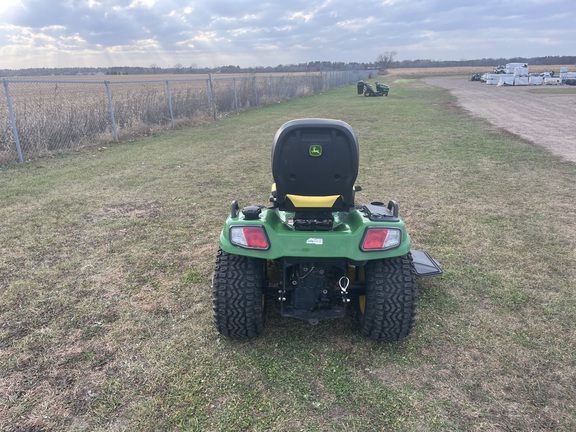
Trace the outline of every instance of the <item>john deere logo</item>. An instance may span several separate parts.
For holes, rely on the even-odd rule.
[[[313,157],[320,157],[322,154],[322,146],[320,145],[311,145],[309,148],[309,155]]]

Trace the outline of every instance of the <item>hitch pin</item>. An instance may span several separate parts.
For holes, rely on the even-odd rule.
[[[346,302],[350,302],[350,299],[346,298],[347,294],[348,294],[347,289],[349,285],[350,281],[346,276],[342,276],[339,280],[338,283],[344,298]]]

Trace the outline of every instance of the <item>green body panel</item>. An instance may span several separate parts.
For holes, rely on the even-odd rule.
[[[345,258],[355,261],[362,261],[380,259],[406,255],[410,250],[410,239],[404,224],[401,220],[396,222],[372,222],[358,210],[351,211],[341,218],[338,212],[333,213],[334,217],[334,229],[330,231],[295,231],[290,224],[290,220],[295,213],[280,211],[273,209],[263,209],[258,220],[245,220],[241,212],[234,218],[229,216],[220,236],[220,248],[226,252],[233,254],[272,260],[284,257],[315,258]],[[402,240],[399,246],[391,250],[363,252],[360,248],[360,244],[363,238],[366,228],[371,226],[380,226],[400,229],[402,233]],[[258,225],[264,227],[271,246],[267,251],[249,249],[233,245],[229,239],[229,231],[231,226],[247,226]]]

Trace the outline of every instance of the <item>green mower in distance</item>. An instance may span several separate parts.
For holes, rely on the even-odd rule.
[[[376,90],[368,83],[361,80],[357,84],[357,94],[360,95],[364,94],[364,96],[369,97],[388,96],[390,89],[388,85],[383,84],[375,82]]]
[[[359,148],[357,138],[351,126],[341,121],[328,119],[301,119],[287,122],[277,131],[272,148],[272,171],[274,182],[269,207],[250,205],[240,209],[236,200],[232,201],[229,215],[221,233],[212,285],[215,326],[222,335],[236,339],[246,339],[260,336],[264,330],[268,301],[279,301],[281,315],[304,320],[316,325],[319,321],[344,317],[349,313],[355,314],[361,335],[378,341],[397,341],[409,335],[415,319],[417,294],[415,277],[440,275],[442,271],[436,261],[424,252],[411,250],[410,239],[404,223],[398,215],[398,204],[392,200],[387,203],[376,201],[363,205],[355,203],[355,194],[362,189],[355,185],[359,166]]]

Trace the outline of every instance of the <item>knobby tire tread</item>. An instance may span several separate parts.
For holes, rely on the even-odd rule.
[[[212,288],[213,300],[214,320],[217,331],[225,336],[236,339],[248,339],[260,336],[264,329],[265,319],[262,297],[264,278],[264,261],[259,259],[231,254],[218,250],[216,259],[214,276]]]
[[[397,341],[406,337],[410,334],[415,321],[417,298],[416,284],[411,256],[409,253],[404,256],[368,262],[366,266],[366,297],[364,314],[359,315],[360,332],[367,337],[379,341],[386,341],[390,342]]]

